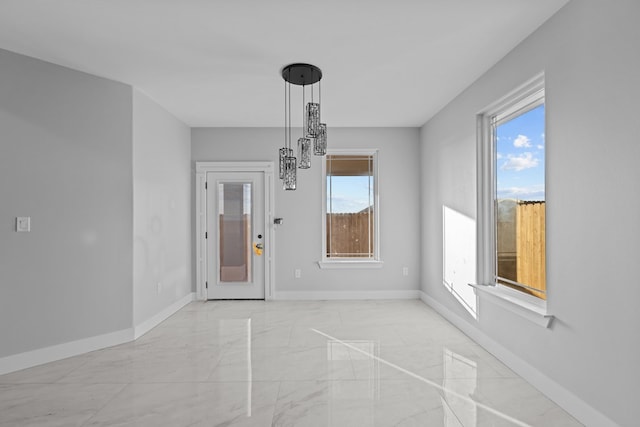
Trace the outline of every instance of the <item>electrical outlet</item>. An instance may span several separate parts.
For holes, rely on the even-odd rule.
[[[295,269],[294,271],[294,275],[297,279],[301,278],[301,269]]]
[[[409,268],[405,266],[406,267],[403,267],[402,271],[402,275],[404,276],[408,276],[409,274]]]

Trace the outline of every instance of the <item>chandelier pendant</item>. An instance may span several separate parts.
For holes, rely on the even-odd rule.
[[[327,129],[326,124],[322,123],[319,126],[318,134],[314,141],[314,154],[319,156],[323,156],[326,154],[327,146]]]
[[[311,164],[311,139],[307,138],[298,138],[298,146],[299,168],[302,169],[306,169],[310,168]]]
[[[312,154],[322,156],[326,155],[327,140],[326,124],[321,123],[321,92],[320,81],[322,77],[322,71],[314,65],[301,63],[294,63],[286,66],[282,69],[281,73],[285,83],[285,107],[284,146],[279,149],[279,176],[282,181],[284,190],[295,190],[297,186],[297,174],[296,169],[307,169],[311,167],[311,160]],[[293,156],[294,150],[292,143],[291,108],[291,84],[302,87],[302,135],[297,140],[297,157]],[[306,86],[310,87],[311,101],[306,103]],[[314,86],[317,86],[318,101],[314,103]]]
[[[309,102],[306,106],[306,136],[309,138],[313,138],[317,137],[318,133],[320,118],[319,114],[320,104],[318,103]]]

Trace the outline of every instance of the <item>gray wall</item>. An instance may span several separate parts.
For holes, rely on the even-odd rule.
[[[423,237],[423,291],[530,365],[620,425],[636,425],[640,416],[637,386],[640,381],[640,312],[637,308],[640,292],[635,270],[640,259],[640,199],[638,191],[640,180],[638,130],[640,87],[640,3],[631,0],[611,2],[581,0],[570,3],[426,124],[421,130]],[[480,305],[478,321],[474,320],[443,287],[442,210],[444,205],[472,218],[476,219],[476,113],[544,69],[546,74],[547,146],[547,265],[548,308],[558,318],[551,329],[544,329],[494,305]]]
[[[299,171],[298,189],[294,191],[283,191],[278,180],[275,195],[276,217],[284,217],[284,225],[276,227],[276,281],[275,286],[276,296],[287,292],[372,291],[396,291],[417,290],[419,286],[420,223],[419,208],[419,129],[413,128],[330,128],[328,134],[330,148],[379,148],[381,255],[384,265],[382,269],[353,270],[320,270],[317,264],[321,256],[321,226],[322,178],[319,158],[313,158],[311,170]],[[277,148],[282,145],[283,131],[279,128],[193,128],[192,133],[192,161],[277,161]],[[301,268],[302,277],[295,280],[293,271]],[[409,267],[409,277],[402,276],[402,266]]]
[[[133,95],[133,245],[134,251],[133,274],[133,324],[139,325],[190,293],[192,287],[190,258],[191,254],[190,145],[190,130],[187,126],[168,113],[156,103],[135,89]]]
[[[127,86],[0,49],[0,357],[128,328],[132,325],[132,89]],[[19,233],[15,231],[15,216],[31,216],[31,233]]]

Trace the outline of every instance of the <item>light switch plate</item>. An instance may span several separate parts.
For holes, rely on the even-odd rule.
[[[30,232],[30,217],[17,217],[16,220],[16,231],[19,232]]]

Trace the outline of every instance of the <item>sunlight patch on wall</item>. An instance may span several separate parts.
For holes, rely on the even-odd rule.
[[[475,220],[443,205],[443,284],[455,297],[458,302],[477,320],[477,302],[475,292],[468,284],[476,282],[476,225]]]

